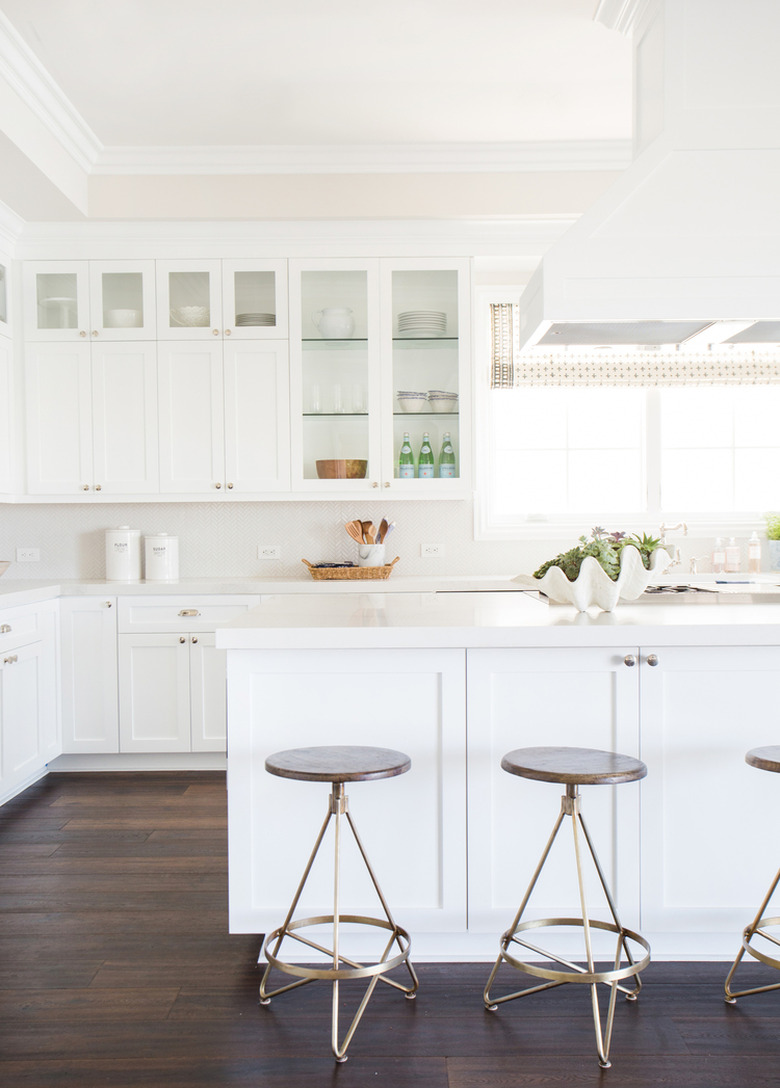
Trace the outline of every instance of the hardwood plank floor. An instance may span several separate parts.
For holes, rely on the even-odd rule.
[[[150,1088],[367,1088],[368,1084],[398,1088],[534,1088],[612,1084],[613,1088],[761,1088],[780,1084],[780,992],[748,998],[730,1008],[721,998],[726,964],[652,963],[643,976],[645,985],[638,1003],[618,1005],[610,1071],[598,1069],[587,991],[565,986],[487,1014],[480,998],[489,967],[484,964],[419,964],[420,994],[414,1003],[380,985],[351,1045],[349,1062],[337,1066],[329,1051],[329,989],[315,984],[260,1008],[257,1001],[259,935],[228,935],[225,776],[215,773],[51,774],[0,809],[0,1084],[5,1088]],[[770,972],[752,964],[744,968],[741,981],[765,979]],[[355,989],[344,985],[345,1009],[354,1007]]]

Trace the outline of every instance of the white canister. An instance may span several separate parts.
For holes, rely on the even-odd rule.
[[[145,577],[147,581],[177,581],[179,576],[179,562],[178,537],[163,533],[145,536]]]
[[[141,581],[141,548],[140,543],[141,531],[127,526],[122,526],[105,531],[105,576],[107,581]]]
[[[385,565],[385,545],[381,543],[379,544],[358,544],[358,566],[365,567],[373,567]]]

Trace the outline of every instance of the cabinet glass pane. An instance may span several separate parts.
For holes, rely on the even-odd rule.
[[[275,327],[277,323],[276,316],[276,284],[274,271],[235,271],[234,278],[235,313],[231,323],[238,327]]]
[[[8,319],[7,311],[8,307],[7,298],[7,271],[5,266],[0,263],[0,322],[7,323]]]
[[[102,320],[104,328],[142,328],[144,323],[143,304],[143,274],[139,272],[124,272],[120,273],[104,272],[101,279],[102,299]]]
[[[364,271],[312,272],[302,274],[302,371],[303,469],[305,479],[332,478],[364,478],[368,472],[369,434],[368,407],[367,275]]]
[[[37,324],[38,329],[77,329],[77,277],[75,272],[72,273],[39,273],[36,278]]]
[[[211,323],[210,300],[210,275],[208,271],[178,271],[169,273],[169,328],[194,327],[208,327]]]
[[[435,476],[459,476],[459,415],[458,273],[453,270],[430,271],[400,270],[392,273],[394,437],[395,475],[399,475],[398,461],[404,432],[409,432],[415,459],[415,476],[424,432],[429,434],[435,459]],[[441,452],[445,434],[449,434],[455,457],[455,467],[441,463]]]

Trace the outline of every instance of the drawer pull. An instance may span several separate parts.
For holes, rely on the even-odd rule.
[[[5,624],[0,625],[0,634],[6,634],[11,633],[12,629],[11,625],[3,623]]]
[[[18,660],[18,656],[14,654],[4,658],[4,664],[15,664]]]
[[[196,609],[183,609],[177,614],[181,617],[196,617],[200,615],[199,611]]]

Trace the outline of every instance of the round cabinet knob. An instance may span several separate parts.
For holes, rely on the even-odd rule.
[[[193,637],[192,637],[191,641],[193,644],[197,644],[198,642],[199,641],[197,636]]]
[[[95,491],[102,491],[102,485],[98,484],[96,485],[95,486]]]
[[[215,484],[215,488],[217,489],[221,489],[222,486],[221,482],[216,482]]]
[[[212,335],[215,336],[219,336],[219,330],[217,329],[212,329]]]
[[[97,337],[99,334],[98,330],[92,330],[92,337]]]
[[[647,664],[652,667],[656,667],[659,663],[659,657],[655,654],[649,654],[647,658]]]
[[[182,644],[186,643],[186,639],[184,636],[180,636],[179,639],[179,643]]]
[[[373,489],[374,488],[378,488],[379,485],[377,481],[372,481],[371,485]]]
[[[233,489],[234,486],[232,482],[228,482],[227,485],[227,489]]]
[[[391,485],[389,481],[385,481],[385,485],[384,483],[385,488],[389,488]]]
[[[90,486],[89,484],[86,484],[82,485],[82,490],[84,491],[88,491],[90,490]]]
[[[79,332],[79,336],[85,339],[87,334],[85,330],[80,330]]]
[[[105,605],[108,608],[112,608],[113,604],[113,602],[111,601],[107,601],[106,600]]]
[[[635,666],[636,662],[636,657],[632,654],[627,654],[624,658],[624,663],[627,667],[631,667]]]
[[[224,335],[226,336],[230,336],[232,331],[230,328],[226,328],[224,331]]]

